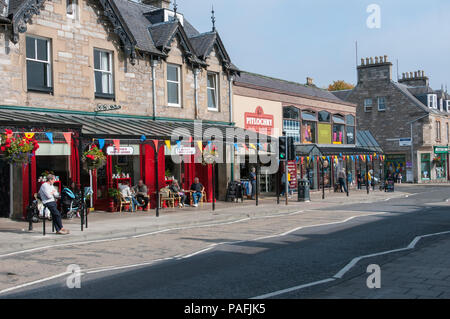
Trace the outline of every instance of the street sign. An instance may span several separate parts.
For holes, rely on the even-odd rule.
[[[399,145],[400,147],[405,146],[411,146],[411,138],[400,138],[399,141]]]
[[[447,154],[449,152],[449,148],[446,146],[435,146],[434,149],[434,153],[437,154]]]

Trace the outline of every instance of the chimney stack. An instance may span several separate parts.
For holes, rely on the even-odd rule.
[[[373,81],[392,81],[392,63],[388,62],[387,55],[383,55],[381,56],[369,57],[361,59],[361,65],[357,67],[358,73],[358,83]]]
[[[171,0],[141,0],[141,3],[154,6],[155,7],[161,8],[168,9],[170,8]]]

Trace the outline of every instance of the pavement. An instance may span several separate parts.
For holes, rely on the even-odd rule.
[[[378,292],[380,298],[392,296],[397,293],[406,298],[429,297],[424,291],[432,290],[437,298],[448,298],[440,291],[448,282],[444,246],[434,246],[449,238],[450,228],[450,186],[403,185],[395,193],[352,191],[349,197],[339,193],[326,193],[326,199],[321,201],[321,194],[312,194],[312,201],[308,203],[291,202],[288,206],[275,204],[275,199],[266,197],[256,209],[252,201],[236,204],[218,202],[216,211],[211,213],[209,205],[203,209],[163,210],[159,218],[154,217],[154,212],[129,214],[92,213],[89,229],[81,233],[76,223],[67,225],[74,230],[70,236],[49,235],[44,237],[37,231],[32,233],[1,232],[2,239],[20,238],[22,244],[30,249],[0,254],[0,298],[293,298],[369,298]],[[66,284],[67,266],[76,263],[82,271],[82,289],[68,289]],[[365,271],[370,264],[381,265],[381,289],[369,289],[365,283],[369,274]],[[440,285],[427,280],[440,280],[446,284]],[[404,260],[400,258],[413,257],[417,253],[416,259]],[[398,273],[403,269],[403,282]],[[424,280],[414,287],[415,280]],[[356,257],[358,262],[348,267]],[[428,251],[422,258],[420,251]]]
[[[367,281],[369,273],[350,278],[318,293],[308,296],[308,298],[321,299],[450,299],[450,234],[449,234],[424,247],[412,250],[406,255],[396,258],[392,261],[380,265],[380,288],[368,288]]]

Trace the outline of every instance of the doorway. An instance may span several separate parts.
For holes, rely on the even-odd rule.
[[[0,184],[0,217],[5,218],[10,218],[10,194],[11,196],[10,189],[10,165],[4,161],[0,159],[0,180],[2,181]]]

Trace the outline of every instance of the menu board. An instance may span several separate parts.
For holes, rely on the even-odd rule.
[[[288,161],[287,164],[288,172],[290,176],[290,189],[293,190],[297,189],[297,168],[296,161],[294,160],[292,161]]]

